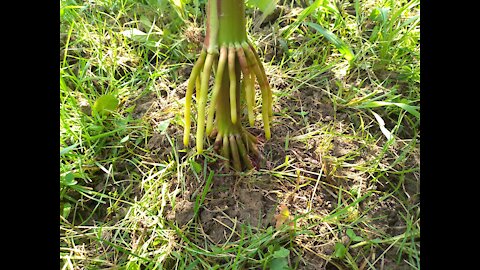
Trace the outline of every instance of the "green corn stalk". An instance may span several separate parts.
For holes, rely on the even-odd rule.
[[[205,39],[201,53],[193,68],[188,81],[185,105],[185,116],[184,145],[188,147],[190,138],[192,97],[195,88],[197,111],[196,149],[199,154],[203,152],[205,135],[215,138],[214,150],[220,153],[225,159],[230,161],[236,171],[253,168],[250,154],[261,160],[263,158],[257,147],[258,140],[242,126],[242,117],[240,109],[241,101],[241,92],[244,92],[248,121],[251,127],[255,125],[255,82],[258,82],[262,102],[261,113],[264,127],[265,139],[271,139],[270,124],[272,113],[272,92],[262,63],[254,47],[247,37],[244,0],[208,0],[206,10],[207,14]],[[213,88],[209,90],[209,82],[210,74],[214,71],[215,78]],[[207,110],[208,91],[212,92]]]

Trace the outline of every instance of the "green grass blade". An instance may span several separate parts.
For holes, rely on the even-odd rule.
[[[285,39],[287,39],[298,27],[303,20],[319,7],[323,4],[324,0],[316,0],[316,1],[302,11],[298,16],[294,23],[290,24],[283,33]]]
[[[61,149],[60,152],[60,156],[61,156],[68,153],[69,152],[74,149],[76,149],[76,148],[79,144],[80,143],[76,143],[74,144]]]
[[[262,10],[262,17],[266,17],[267,16],[273,12],[278,2],[278,0],[247,0],[246,3],[248,5],[253,5],[251,6],[258,8],[261,12]]]
[[[416,117],[420,119],[420,113],[416,110],[420,107],[416,106],[412,106],[404,103],[393,102],[379,101],[369,101],[355,107],[358,108],[372,108],[384,106],[390,106],[392,105],[397,106],[403,109]]]
[[[315,23],[309,22],[305,22],[304,24],[309,26],[316,30],[316,31],[322,35],[329,41],[335,45],[335,46],[348,61],[351,61],[354,57],[353,51],[352,50],[344,41],[339,38],[334,34],[320,25]]]
[[[278,0],[247,0],[246,3],[247,6],[251,5],[252,6],[259,9],[262,13],[261,17],[260,18],[257,23],[258,24],[264,21],[266,17],[274,11],[276,6],[277,6]]]
[[[212,171],[211,170],[206,181],[204,189],[201,195],[201,197],[197,197],[194,208],[194,217],[197,216],[198,212],[199,212],[200,208],[204,201],[206,196],[209,191],[211,187],[212,179],[213,181],[214,172]]]

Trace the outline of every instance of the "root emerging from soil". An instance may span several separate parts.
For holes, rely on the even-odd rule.
[[[184,145],[188,147],[190,135],[192,96],[195,88],[198,107],[197,112],[196,148],[198,153],[203,153],[204,134],[215,138],[214,149],[232,163],[233,167],[239,171],[245,168],[249,169],[254,168],[248,154],[252,154],[259,159],[264,159],[257,147],[257,138],[244,129],[241,125],[240,100],[244,101],[247,107],[248,122],[252,128],[255,124],[255,82],[258,82],[261,94],[262,105],[261,110],[265,136],[267,140],[271,138],[270,127],[270,120],[272,116],[272,92],[263,66],[253,46],[249,41],[239,43],[223,44],[218,51],[204,47],[191,73],[187,87],[185,107],[185,118]],[[208,111],[206,111],[210,76],[213,68],[215,78]]]

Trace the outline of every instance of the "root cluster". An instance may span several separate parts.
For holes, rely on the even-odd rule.
[[[219,50],[208,50],[204,47],[192,70],[187,87],[185,107],[185,122],[184,143],[186,147],[189,143],[191,123],[191,110],[193,90],[196,89],[197,109],[197,119],[196,142],[197,153],[203,153],[204,133],[211,135],[215,131],[216,137],[214,149],[222,154],[226,158],[232,161],[235,169],[241,170],[241,162],[249,169],[252,165],[248,157],[249,152],[259,156],[257,145],[257,139],[242,127],[240,121],[240,92],[243,92],[247,109],[248,121],[251,127],[255,125],[255,82],[258,82],[261,95],[261,113],[264,126],[265,139],[270,139],[270,119],[272,115],[272,94],[264,68],[255,50],[249,40],[242,43],[221,45]],[[209,79],[213,69],[215,78],[211,96],[210,105],[206,112],[209,87]]]
[[[214,150],[221,153],[221,155],[231,162],[235,170],[239,171],[243,169],[243,167],[250,169],[254,167],[249,157],[249,152],[259,159],[263,159],[263,157],[259,151],[257,145],[258,141],[257,141],[256,137],[247,131],[242,129],[240,132],[221,132],[213,131],[216,132],[216,137],[214,145]]]

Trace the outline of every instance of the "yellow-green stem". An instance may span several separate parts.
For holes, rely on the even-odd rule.
[[[271,137],[269,124],[271,113],[271,92],[263,66],[258,56],[248,40],[245,27],[245,5],[244,0],[208,0],[207,7],[207,28],[203,51],[192,72],[187,89],[184,144],[187,145],[190,129],[190,111],[193,88],[196,87],[197,105],[198,105],[196,143],[198,154],[203,153],[204,136],[205,132],[212,137],[216,136],[213,150],[217,151],[221,148],[221,154],[230,161],[236,170],[241,170],[243,165],[249,168],[253,166],[248,156],[250,152],[261,158],[261,156],[256,145],[257,141],[255,137],[241,127],[240,93],[244,91],[247,105],[248,118],[250,125],[254,126],[254,116],[253,112],[255,95],[255,83],[257,79],[260,86],[262,101],[262,114],[266,140]],[[209,89],[209,80],[212,68],[216,70],[212,96],[209,109],[206,116],[206,106]],[[228,71],[225,72],[225,64]]]
[[[269,122],[270,120],[270,111],[269,107],[271,107],[270,100],[271,102],[270,94],[271,96],[271,91],[269,91],[269,85],[265,75],[260,68],[259,65],[261,65],[255,56],[255,54],[248,45],[246,42],[243,46],[246,57],[249,64],[252,68],[258,80],[261,92],[262,100],[262,116],[264,127],[265,137],[267,140],[271,138]]]
[[[237,55],[241,69],[242,69],[243,77],[243,82],[242,86],[244,86],[245,96],[246,101],[247,105],[247,111],[249,122],[251,126],[254,126],[253,102],[252,95],[254,95],[254,91],[253,87],[254,85],[254,81],[251,81],[251,77],[250,72],[244,51],[240,44],[236,44],[236,49]]]
[[[210,134],[213,128],[213,119],[216,106],[218,100],[218,96],[220,92],[222,85],[223,73],[227,58],[227,49],[224,45],[220,50],[220,54],[218,64],[212,96],[209,111],[208,111],[206,131],[207,135],[211,135]]]
[[[235,65],[236,59],[235,55],[236,55],[234,47],[229,47],[228,54],[228,65],[230,84],[229,89],[231,112],[231,120],[234,125],[237,121],[237,119],[236,92],[237,80],[239,80],[236,75],[235,72]]]
[[[266,87],[268,92],[269,104],[269,115],[270,117],[273,116],[272,96],[272,92],[269,84],[268,83],[268,79],[267,79],[265,70],[261,61],[255,49],[249,40],[247,40],[248,45],[253,53],[254,57],[255,57],[261,71],[261,73],[266,83]]]
[[[210,0],[208,2],[217,1],[218,13],[218,43],[221,45],[228,44],[241,43],[246,41],[246,34],[245,5],[244,0]]]
[[[208,93],[208,86],[211,68],[213,63],[213,59],[214,55],[207,52],[207,57],[206,57],[204,69],[202,74],[201,83],[201,95],[198,102],[198,111],[197,128],[196,139],[197,153],[203,153],[203,148],[205,125],[205,109]]]
[[[185,117],[184,136],[183,141],[185,146],[188,146],[191,126],[191,104],[193,92],[195,85],[201,69],[203,66],[206,56],[206,51],[202,49],[200,56],[195,64],[193,68],[188,82],[185,100]]]

